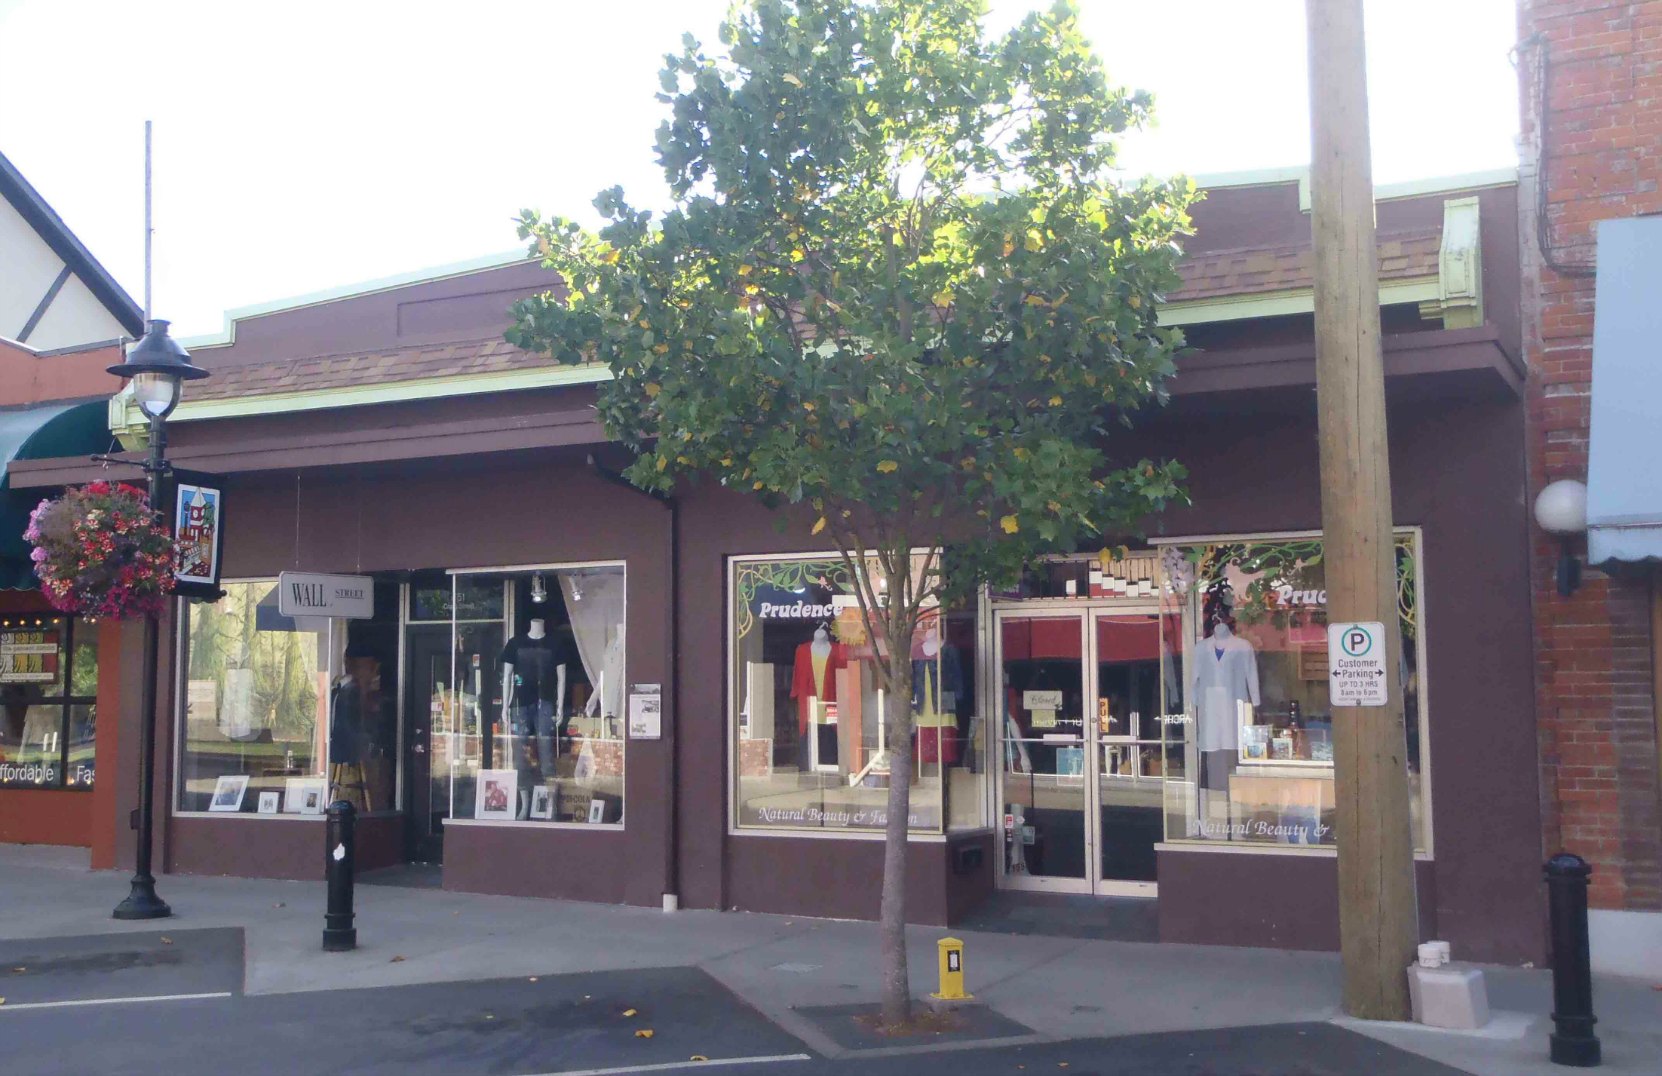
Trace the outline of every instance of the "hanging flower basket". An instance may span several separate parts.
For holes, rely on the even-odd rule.
[[[41,503],[32,514],[24,537],[35,546],[31,555],[46,600],[59,611],[91,618],[130,619],[162,612],[174,587],[174,544],[149,506],[144,492],[130,485],[97,482],[67,491],[62,497]]]

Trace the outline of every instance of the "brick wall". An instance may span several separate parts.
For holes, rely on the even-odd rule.
[[[1594,293],[1595,222],[1662,211],[1662,0],[1521,0],[1519,61],[1523,132],[1520,216],[1524,255],[1525,351],[1530,370],[1529,450],[1532,493],[1556,478],[1586,478]],[[1536,532],[1533,563],[1544,851],[1573,850],[1594,864],[1591,900],[1599,908],[1662,910],[1662,832],[1651,637],[1652,576],[1645,569],[1613,577],[1591,569],[1582,588],[1567,600],[1557,595],[1553,578],[1557,544]],[[1535,200],[1545,190],[1544,222]],[[1540,99],[1545,71],[1545,117]]]

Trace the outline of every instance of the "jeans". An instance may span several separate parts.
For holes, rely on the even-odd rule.
[[[516,706],[513,713],[514,732],[525,737],[535,736],[537,747],[537,770],[543,778],[555,777],[556,735],[560,724],[555,716],[552,702],[540,701],[535,704]]]

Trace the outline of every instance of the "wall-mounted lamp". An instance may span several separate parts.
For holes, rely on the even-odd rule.
[[[1581,583],[1581,564],[1572,551],[1571,544],[1575,537],[1587,530],[1587,490],[1583,482],[1573,479],[1561,479],[1548,484],[1538,495],[1534,504],[1534,518],[1542,530],[1559,538],[1560,554],[1556,573],[1557,588],[1560,596],[1569,597]]]

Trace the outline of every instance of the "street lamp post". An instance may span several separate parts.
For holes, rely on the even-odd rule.
[[[168,320],[151,320],[145,336],[128,351],[123,362],[109,368],[109,372],[129,381],[134,400],[149,419],[149,452],[143,467],[147,477],[148,501],[151,511],[160,511],[164,476],[171,467],[165,460],[166,421],[180,400],[183,382],[208,376],[208,371],[192,365],[187,351],[168,335]],[[151,867],[156,727],[156,682],[159,675],[159,627],[157,614],[145,616],[140,704],[142,727],[137,847],[130,893],[114,910],[113,918],[127,920],[157,919],[171,915],[170,906],[157,895]]]

